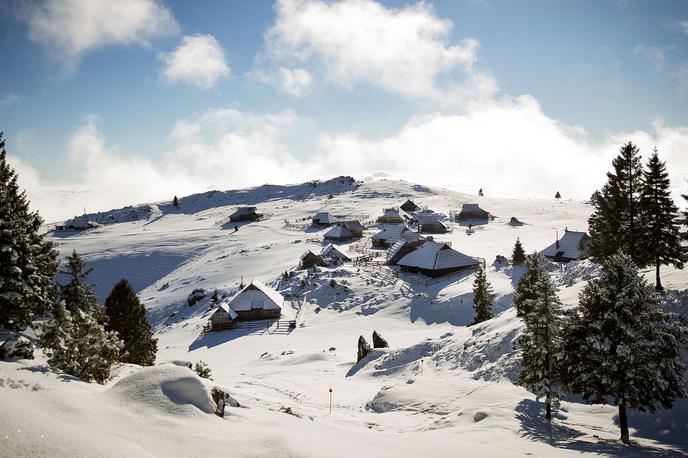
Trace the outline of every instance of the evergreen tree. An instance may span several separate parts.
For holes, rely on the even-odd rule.
[[[678,221],[679,212],[670,194],[670,183],[665,163],[660,161],[656,149],[647,164],[647,169],[643,171],[643,184],[640,202],[642,213],[643,236],[640,240],[642,249],[650,260],[654,261],[656,272],[656,290],[662,290],[660,271],[661,264],[671,264],[678,268],[683,268],[683,259]]]
[[[559,191],[557,191],[555,195],[556,200],[557,199],[560,199],[561,197],[561,195]]]
[[[179,208],[179,206],[180,206],[178,197],[175,195],[173,199],[173,205],[175,208]]]
[[[484,195],[483,190],[481,187],[478,192],[478,195],[482,197]]]
[[[526,257],[525,263],[526,271],[521,277],[514,292],[512,303],[517,312],[517,316],[523,319],[529,315],[534,306],[533,301],[537,299],[537,284],[545,277],[549,277],[543,266],[545,261],[543,256],[536,252]]]
[[[612,162],[614,171],[607,173],[608,180],[600,192],[596,193],[594,200],[595,210],[588,220],[591,239],[590,254],[595,261],[600,261],[612,255],[621,250],[629,254],[636,264],[643,266],[649,262],[644,255],[639,243],[643,235],[641,216],[641,211],[639,203],[642,186],[642,166],[639,150],[633,143],[629,142],[621,148],[620,153]]]
[[[560,344],[561,310],[561,303],[557,295],[556,287],[548,275],[541,275],[535,286],[535,297],[532,301],[530,310],[523,318],[525,325],[523,332],[520,338],[522,370],[519,375],[519,384],[523,386],[530,391],[545,397],[546,411],[546,419],[550,421],[552,402],[561,397],[560,390],[558,354]]]
[[[472,324],[476,324],[490,319],[494,316],[492,312],[492,303],[494,296],[491,284],[488,282],[485,270],[482,267],[478,269],[473,285],[473,289],[474,299],[473,297],[475,316]]]
[[[25,191],[20,191],[16,172],[8,164],[4,136],[0,132],[0,327],[21,330],[30,325],[33,319],[46,313],[54,304],[53,278],[57,268],[57,253],[52,242],[47,241],[38,233],[43,221],[37,212],[31,212]]]
[[[201,360],[201,361],[196,362],[193,369],[199,377],[208,379],[212,380],[211,375],[212,377],[212,372],[207,363]]]
[[[115,332],[105,330],[92,314],[87,311],[77,309],[73,314],[66,308],[64,303],[60,302],[55,311],[54,316],[43,328],[39,343],[48,357],[48,363],[62,370],[66,373],[80,378],[85,381],[95,381],[103,384],[110,376],[110,372],[113,365],[118,362],[120,352],[123,346]]]
[[[512,261],[513,265],[522,265],[526,260],[526,255],[519,238],[517,238],[514,247],[512,254]]]
[[[654,412],[658,404],[669,409],[675,400],[687,395],[684,384],[685,367],[681,360],[681,353],[686,344],[687,330],[676,316],[662,310],[659,297],[640,275],[636,266],[626,254],[615,254],[603,263],[603,272],[600,278],[591,280],[579,295],[579,308],[570,315],[562,330],[562,377],[568,389],[583,396],[589,403],[604,404],[610,402],[618,406],[622,442],[629,443],[628,419],[627,408]]]
[[[90,313],[97,309],[97,297],[87,280],[88,275],[92,272],[92,269],[85,270],[85,266],[82,259],[75,250],[67,259],[67,269],[59,272],[69,277],[69,283],[58,285],[60,300],[64,301],[66,307],[69,312],[73,313],[78,310],[86,311]]]
[[[153,338],[145,307],[142,305],[128,281],[123,279],[116,284],[105,302],[105,311],[107,315],[107,330],[115,331],[123,342],[123,347],[119,358],[123,362],[147,366],[154,364],[157,350],[157,339]]]

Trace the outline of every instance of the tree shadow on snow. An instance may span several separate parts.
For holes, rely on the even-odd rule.
[[[664,457],[677,456],[678,450],[638,446],[639,445],[627,446],[617,440],[608,440],[589,436],[585,433],[561,423],[566,420],[566,416],[560,411],[552,411],[553,418],[550,424],[544,417],[544,403],[525,399],[516,406],[516,417],[521,427],[520,432],[522,437],[535,441],[546,443],[554,447],[573,451],[616,456],[649,456]]]
[[[201,348],[212,348],[216,346],[221,345],[239,338],[249,336],[268,336],[273,334],[280,335],[286,335],[293,332],[293,328],[284,327],[276,328],[275,321],[271,321],[266,327],[240,328],[218,331],[202,332],[189,346],[187,351],[192,351]]]
[[[69,375],[64,373],[57,369],[50,366],[34,365],[36,366],[25,366],[18,369],[33,372],[46,374],[50,373],[55,374],[61,381],[68,382],[79,382],[83,380],[75,376]]]

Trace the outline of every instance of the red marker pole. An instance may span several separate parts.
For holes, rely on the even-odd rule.
[[[421,364],[421,375],[423,375],[423,369],[424,369],[423,367],[424,359],[422,359],[420,360]]]
[[[329,389],[329,411],[330,415],[332,411],[332,393],[333,391],[331,387]]]

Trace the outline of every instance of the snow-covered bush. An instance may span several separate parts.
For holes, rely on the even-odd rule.
[[[188,296],[187,301],[188,305],[191,306],[195,305],[196,303],[205,298],[208,294],[206,290],[202,288],[197,288],[192,291],[192,293]]]
[[[34,346],[26,337],[19,335],[8,338],[0,347],[0,360],[6,360],[14,358],[25,359],[34,359]]]

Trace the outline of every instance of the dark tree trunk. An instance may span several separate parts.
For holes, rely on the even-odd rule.
[[[661,283],[660,272],[660,268],[661,262],[658,254],[656,257],[656,291],[663,291],[663,287]]]
[[[551,399],[549,395],[547,395],[546,400],[546,417],[545,417],[549,422],[551,419]]]
[[[623,403],[619,403],[619,423],[621,434],[620,440],[625,444],[630,445],[630,442],[628,426],[628,421],[626,409],[626,405]]]

